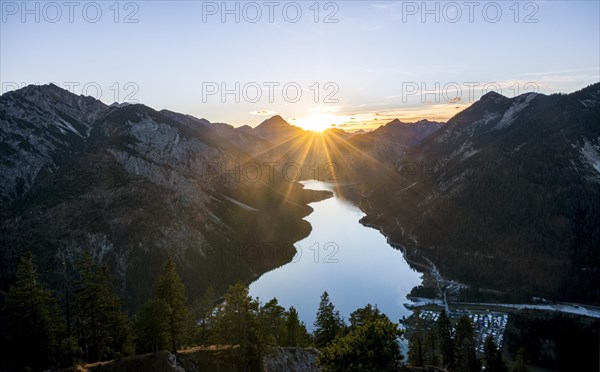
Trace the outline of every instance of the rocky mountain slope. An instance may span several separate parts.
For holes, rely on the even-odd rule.
[[[394,241],[402,243],[415,258],[422,254],[430,258],[444,274],[474,285],[502,290],[519,299],[534,293],[560,299],[600,303],[600,293],[597,284],[600,280],[600,233],[597,223],[600,219],[600,84],[595,84],[575,93],[564,95],[525,94],[511,99],[492,92],[448,121],[446,125],[419,144],[415,145],[397,163],[395,173],[377,187],[361,205],[368,213],[364,223],[380,226]]]
[[[383,161],[387,161],[392,162],[401,156],[411,147],[419,143],[427,137],[442,127],[444,123],[429,121],[424,119],[414,123],[405,123],[396,119],[370,132],[360,135],[354,136],[349,142],[357,148],[374,156]]]
[[[173,256],[191,297],[199,297],[209,284],[221,291],[236,280],[247,280],[290,260],[295,252],[292,244],[310,232],[310,225],[301,219],[311,211],[306,202],[329,196],[325,193],[304,191],[277,175],[267,177],[268,169],[261,169],[258,160],[251,169],[256,173],[242,172],[244,165],[254,161],[250,156],[199,119],[184,120],[175,113],[159,112],[143,105],[107,106],[88,97],[76,96],[53,85],[29,87],[0,96],[0,131],[2,151],[2,168],[0,224],[0,265],[2,269],[1,284],[4,289],[12,280],[16,263],[23,252],[30,250],[37,256],[45,279],[55,288],[61,289],[81,252],[89,252],[96,260],[108,263],[116,274],[129,308],[133,309],[148,298],[167,255]]]

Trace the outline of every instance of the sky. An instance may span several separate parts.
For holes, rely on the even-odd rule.
[[[600,80],[600,1],[426,1],[288,1],[165,1],[29,2],[0,0],[0,94],[30,84],[54,83],[77,94],[91,95],[105,102],[140,102],[156,109],[165,108],[218,122],[255,126],[275,113],[309,130],[335,126],[348,130],[369,129],[396,118],[409,122],[424,119],[445,121],[491,89],[509,97],[532,91],[544,93],[572,92]]]

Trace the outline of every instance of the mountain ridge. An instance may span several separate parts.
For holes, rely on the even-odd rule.
[[[252,180],[238,169],[245,162],[260,163],[245,150],[224,138],[209,121],[165,111],[160,112],[141,104],[111,107],[89,97],[76,96],[55,86],[29,87],[0,96],[0,134],[4,177],[0,185],[2,200],[0,211],[0,267],[0,287],[4,289],[12,282],[19,257],[26,251],[31,250],[39,260],[40,268],[51,288],[61,288],[60,276],[50,275],[60,268],[72,273],[78,257],[85,251],[97,261],[108,264],[118,280],[118,289],[126,300],[126,308],[133,312],[153,291],[154,274],[161,269],[167,256],[172,256],[192,298],[199,298],[210,284],[220,293],[237,280],[247,281],[290,260],[295,252],[292,244],[308,234],[311,228],[303,219],[312,209],[306,204],[331,196],[328,192],[309,191],[288,182],[279,175]],[[245,258],[247,245],[270,251],[257,260]]]
[[[367,213],[364,223],[381,226],[386,235],[405,246],[409,255],[423,255],[431,259],[442,273],[452,278],[479,286],[512,292],[514,296],[527,300],[527,295],[541,294],[550,298],[598,303],[600,298],[597,288],[591,284],[597,279],[600,266],[596,249],[600,244],[600,235],[593,222],[600,218],[599,191],[600,175],[593,166],[599,148],[600,130],[596,119],[600,116],[600,82],[568,95],[547,95],[530,93],[511,98],[490,94],[453,117],[443,127],[409,150],[397,163],[396,172],[380,185],[362,204]]]

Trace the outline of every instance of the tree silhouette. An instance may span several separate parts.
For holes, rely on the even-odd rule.
[[[455,356],[455,345],[453,339],[452,325],[449,318],[444,310],[442,310],[437,323],[437,327],[439,339],[439,344],[442,366],[447,368],[451,368],[454,366]]]
[[[322,294],[314,325],[315,329],[314,331],[315,343],[317,347],[324,347],[336,337],[343,328],[344,325],[338,311],[336,311],[332,302],[330,301],[328,293],[326,291]]]
[[[368,321],[358,327],[351,327],[347,335],[336,338],[321,350],[321,354],[318,358],[318,362],[324,371],[338,371],[342,372],[355,371],[396,371],[402,358],[399,345],[397,339],[402,333],[395,324],[386,317],[382,316]]]
[[[248,287],[242,282],[238,282],[237,284],[230,286],[228,291],[224,296],[224,300],[217,309],[215,325],[215,334],[219,342],[230,345],[237,345],[241,348],[243,363],[248,370],[254,370],[258,368],[260,362],[260,358],[264,351],[266,340],[265,332],[260,328],[259,313],[259,302],[249,296]]]
[[[165,266],[165,271],[159,278],[156,287],[157,298],[164,302],[167,327],[167,334],[172,353],[176,355],[178,347],[186,340],[189,335],[191,318],[187,304],[187,300],[184,286],[176,271],[174,263],[171,257],[169,257]]]
[[[9,320],[10,348],[13,355],[13,360],[25,363],[35,370],[39,370],[47,368],[55,363],[59,345],[59,339],[63,331],[63,322],[60,316],[57,302],[52,293],[39,280],[37,270],[32,253],[28,252],[22,257],[16,273],[16,282],[8,291],[5,309]]]
[[[484,344],[484,348],[483,359],[486,372],[506,372],[507,368],[502,358],[502,356],[496,345],[492,336],[488,335],[485,340]]]
[[[283,346],[297,346],[304,347],[310,345],[310,336],[307,331],[306,326],[300,321],[298,313],[292,305],[286,313],[286,321],[285,325],[286,331],[286,339]]]
[[[107,265],[99,266],[88,254],[84,254],[80,257],[77,266],[80,279],[76,282],[75,297],[75,332],[84,351],[86,361],[91,362],[109,359],[122,355],[127,355],[133,353],[133,346],[129,323],[127,316],[121,309],[121,301],[118,295],[113,291],[114,285]]]

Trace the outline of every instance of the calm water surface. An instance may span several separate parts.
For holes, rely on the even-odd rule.
[[[337,195],[333,197],[310,205],[315,211],[305,219],[312,225],[312,231],[308,237],[296,243],[297,254],[292,262],[265,274],[250,285],[250,294],[264,302],[276,297],[281,305],[287,308],[294,306],[298,311],[301,319],[311,330],[314,321],[320,297],[323,291],[327,291],[335,307],[347,321],[352,311],[369,303],[376,305],[394,321],[411,313],[402,305],[407,302],[406,296],[414,286],[421,284],[421,274],[410,267],[405,261],[401,252],[390,246],[383,235],[374,229],[363,226],[358,221],[365,215],[358,207]],[[305,188],[310,189],[335,191],[334,184],[314,181],[304,181]]]

